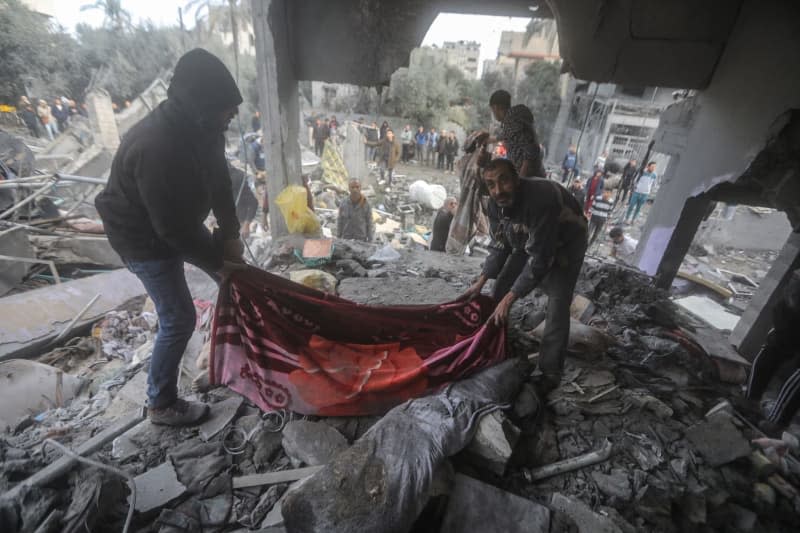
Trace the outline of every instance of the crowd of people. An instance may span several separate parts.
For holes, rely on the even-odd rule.
[[[31,136],[38,138],[46,136],[51,141],[68,127],[71,117],[78,115],[88,117],[88,111],[85,103],[78,105],[75,101],[62,96],[54,98],[51,103],[44,99],[33,99],[36,104],[32,103],[28,97],[23,95],[19,99],[17,112],[20,119],[28,129]]]
[[[454,165],[460,146],[455,131],[438,130],[434,127],[427,129],[423,126],[419,126],[416,132],[412,131],[411,124],[406,124],[399,136],[400,153],[399,162],[406,164],[413,162],[441,170],[451,174],[455,172]],[[398,137],[385,120],[379,128],[376,122],[362,126],[362,133],[364,137],[365,153],[365,160],[381,163],[388,158],[385,140],[390,131],[394,139]]]

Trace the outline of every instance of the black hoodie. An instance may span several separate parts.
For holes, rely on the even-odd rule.
[[[114,158],[108,183],[95,202],[111,244],[124,260],[135,261],[180,257],[209,270],[218,270],[223,264],[223,240],[239,238],[239,224],[236,217],[230,177],[224,152],[225,142],[221,131],[213,131],[211,117],[242,103],[242,97],[229,71],[219,59],[202,49],[194,49],[181,57],[176,66],[166,100],[132,128],[124,137]],[[212,235],[202,224],[212,209],[219,227]]]

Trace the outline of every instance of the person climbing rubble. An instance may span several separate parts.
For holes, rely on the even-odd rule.
[[[587,222],[583,215],[582,207],[568,190],[553,180],[520,178],[511,162],[503,159],[496,159],[489,162],[484,169],[483,178],[490,195],[488,214],[492,239],[490,254],[478,279],[461,297],[469,299],[480,293],[487,280],[495,279],[493,294],[497,307],[489,320],[498,325],[505,324],[514,301],[525,296],[540,285],[548,296],[545,329],[540,348],[539,366],[542,371],[541,392],[546,395],[559,384],[569,335],[570,323],[570,305],[587,246]]]
[[[622,227],[616,226],[609,231],[609,236],[613,243],[612,248],[610,252],[610,256],[625,264],[633,265],[636,249],[638,245],[638,241],[625,233]]]
[[[800,269],[793,272],[782,298],[773,309],[773,327],[768,333],[766,341],[754,360],[747,385],[746,398],[755,401],[759,400],[766,390],[769,383],[783,364],[797,355],[800,342],[797,325],[800,324]],[[783,384],[775,401],[768,405],[766,412],[768,426],[786,427],[800,408],[800,368],[796,368]],[[771,427],[764,430],[774,429]]]
[[[368,242],[372,242],[374,235],[374,225],[372,209],[367,200],[361,192],[361,182],[357,179],[351,179],[349,182],[349,198],[341,202],[337,222],[337,237],[339,238],[359,240]]]
[[[490,97],[489,105],[495,119],[501,123],[499,132],[496,137],[489,137],[488,144],[495,144],[501,140],[506,147],[508,159],[512,161],[518,175],[524,177],[545,177],[546,173],[542,161],[542,154],[535,129],[534,118],[530,109],[522,103],[511,107],[511,94],[504,90],[497,90]]]
[[[179,59],[164,102],[133,127],[123,139],[113,161],[107,187],[97,196],[96,206],[104,224],[110,243],[131,271],[140,279],[155,305],[160,326],[150,362],[147,394],[150,420],[156,424],[178,426],[196,424],[208,415],[208,405],[179,399],[177,395],[178,370],[182,355],[195,327],[196,312],[184,275],[184,260],[210,272],[225,275],[242,263],[243,249],[226,158],[223,134],[243,100],[231,73],[216,56],[200,48],[188,52]],[[212,234],[202,224],[212,210],[219,226]]]

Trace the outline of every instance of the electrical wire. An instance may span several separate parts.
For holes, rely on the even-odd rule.
[[[130,527],[136,503],[136,489],[133,476],[121,470],[91,459],[82,456],[54,440],[50,439],[45,439],[42,443],[41,448],[43,455],[46,446],[50,445],[73,459],[77,461],[102,470],[110,472],[126,479],[128,482],[131,493],[129,503],[129,508],[123,528],[121,533],[127,533]]]

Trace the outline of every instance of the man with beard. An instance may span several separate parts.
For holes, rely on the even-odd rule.
[[[483,178],[490,195],[488,214],[492,244],[481,275],[462,297],[469,299],[480,292],[487,280],[495,279],[493,294],[497,306],[489,321],[499,326],[505,326],[514,301],[527,295],[536,287],[541,287],[548,296],[545,327],[540,347],[539,366],[544,376],[540,383],[540,391],[544,396],[559,384],[570,330],[570,307],[574,290],[587,246],[587,223],[582,211],[582,207],[568,190],[553,180],[519,177],[512,162],[504,159],[496,159],[489,162],[484,169]]]

